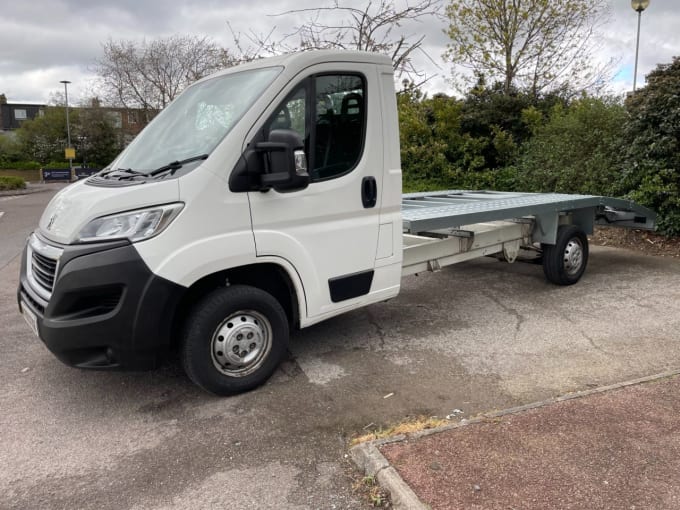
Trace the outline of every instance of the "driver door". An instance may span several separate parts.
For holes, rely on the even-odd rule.
[[[302,279],[307,306],[307,319],[302,322],[314,321],[363,304],[369,299],[373,281],[378,238],[382,169],[381,119],[379,109],[368,101],[369,97],[379,98],[374,81],[366,78],[376,72],[372,67],[352,64],[353,71],[340,72],[330,64],[322,64],[285,91],[264,124],[262,136],[266,139],[268,129],[292,129],[299,133],[304,141],[310,184],[304,189],[282,192],[274,190],[249,193],[257,257],[279,257],[291,263]]]

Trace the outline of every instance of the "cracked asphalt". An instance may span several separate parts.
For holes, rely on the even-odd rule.
[[[399,298],[343,315],[293,335],[289,357],[266,386],[245,395],[219,399],[195,389],[175,363],[149,373],[110,373],[78,371],[61,365],[32,334],[17,311],[15,295],[22,244],[52,193],[48,191],[0,201],[0,361],[0,466],[0,508],[224,508],[361,509],[369,504],[352,491],[352,469],[346,457],[348,440],[371,423],[378,427],[420,414],[443,416],[462,408],[464,416],[527,403],[574,391],[679,368],[680,292],[680,261],[644,256],[622,250],[593,247],[588,271],[579,285],[559,288],[545,282],[540,266],[483,259],[447,268],[438,273],[405,278]]]

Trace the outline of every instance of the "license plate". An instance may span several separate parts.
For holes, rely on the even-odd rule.
[[[37,317],[23,301],[21,303],[21,308],[22,314],[25,320],[35,335],[38,336]]]

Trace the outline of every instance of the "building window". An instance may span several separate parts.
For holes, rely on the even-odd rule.
[[[42,109],[41,108],[38,112],[38,117],[44,117],[45,115],[45,111]]]
[[[14,116],[16,120],[26,120],[27,118],[27,114],[25,109],[15,109],[14,112]]]
[[[127,118],[128,124],[132,125],[137,124],[137,112],[135,111],[128,111],[127,114]]]
[[[119,129],[122,127],[122,113],[118,111],[108,111],[107,115],[114,128]]]

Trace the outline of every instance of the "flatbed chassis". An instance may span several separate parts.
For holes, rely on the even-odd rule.
[[[653,211],[626,200],[586,195],[519,193],[484,191],[451,190],[431,193],[414,193],[404,195],[402,202],[404,256],[402,267],[402,276],[427,271],[436,271],[445,266],[483,256],[500,255],[508,262],[514,262],[522,248],[533,248],[543,245],[554,245],[558,240],[558,231],[561,226],[576,225],[585,235],[592,234],[595,223],[627,228],[653,229],[656,216]]]

